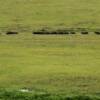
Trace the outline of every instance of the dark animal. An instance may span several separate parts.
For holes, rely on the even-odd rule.
[[[96,32],[94,33],[100,35],[100,32]]]
[[[89,33],[87,31],[83,31],[83,32],[80,33],[83,34],[85,35]]]
[[[55,33],[60,34],[62,35],[63,34],[69,34],[69,32],[65,31],[58,31]]]
[[[50,32],[46,32],[38,31],[37,32],[33,32],[33,34],[37,34],[38,35],[39,34],[43,34],[41,35],[46,34],[50,34]]]
[[[77,34],[74,32],[70,32],[70,34]]]
[[[18,34],[18,32],[8,31],[10,32],[5,33],[8,35]]]

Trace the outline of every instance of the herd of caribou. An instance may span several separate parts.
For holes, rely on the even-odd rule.
[[[67,34],[76,34],[77,32],[81,32],[80,33],[85,35],[90,33],[91,32],[96,33],[94,34],[100,35],[100,30],[98,29],[85,29],[79,28],[75,29],[69,28],[71,29],[67,29],[59,30],[49,31],[45,29],[43,29],[36,31],[32,32],[32,34],[38,34],[36,35],[41,34],[41,35],[44,34],[48,34],[46,35],[51,34],[51,35],[54,34],[62,34],[60,35]],[[20,33],[16,31],[9,31],[5,33],[8,35],[15,34],[16,34]]]

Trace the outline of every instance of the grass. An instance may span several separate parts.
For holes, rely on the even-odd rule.
[[[13,0],[0,0],[0,6],[1,4],[0,11],[0,24],[1,30],[8,30],[12,29],[21,31],[25,30],[26,31],[32,31],[32,30],[41,28],[41,27],[55,28],[69,27],[74,28],[78,27],[87,28],[99,28],[100,24],[100,13],[99,15],[100,9],[100,1],[94,0],[57,0],[52,0],[54,1],[48,0],[27,0]]]
[[[100,76],[99,78],[100,70],[100,56],[100,43],[100,37],[97,35],[91,33],[90,35],[78,35],[80,34],[72,35],[33,35],[30,33],[22,33],[18,35],[9,35],[11,36],[5,35],[1,35],[0,38],[0,88],[10,89],[13,90],[28,89],[33,92],[40,93],[60,94],[77,95],[85,94],[94,95],[99,95],[100,93]]]
[[[69,96],[57,95],[43,94],[39,94],[27,93],[23,93],[16,91],[10,92],[12,91],[7,92],[9,91],[3,91],[5,90],[1,91],[0,92],[0,100],[100,100],[100,97],[94,96],[96,97],[90,96],[80,96],[82,95],[78,96]]]
[[[0,34],[0,93],[0,100],[14,100],[12,99],[19,100],[49,100],[79,100],[100,100],[100,75],[99,77],[100,71],[100,39],[99,35],[94,34],[90,32],[90,35],[81,35],[77,33],[76,35],[33,35],[32,32],[39,29],[44,28],[51,30],[69,28],[99,28],[100,24],[100,1],[94,0],[0,0],[0,33],[11,30],[15,30],[21,33],[17,35],[10,35]],[[30,93],[24,93],[20,90],[28,90]]]

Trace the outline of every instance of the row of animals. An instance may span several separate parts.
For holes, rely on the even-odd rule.
[[[76,34],[78,32],[70,31],[51,31],[53,32],[47,31],[36,31],[32,33],[34,34],[38,34],[36,35],[41,34],[41,35],[44,34],[48,34],[46,35],[51,34],[62,34],[60,35],[67,34]],[[10,34],[14,35],[12,34],[18,34],[20,32],[14,31],[10,31],[5,33],[8,35],[12,35]],[[90,33],[87,31],[81,31],[80,33],[85,35]],[[94,33],[98,35],[100,35],[100,31],[95,31]]]

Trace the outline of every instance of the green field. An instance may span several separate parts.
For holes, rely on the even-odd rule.
[[[80,34],[74,35],[33,35],[30,33],[22,33],[22,34],[10,36],[5,35],[1,35],[0,38],[0,86],[1,88],[14,89],[21,89],[23,88],[30,89],[33,91],[40,92],[38,91],[45,92],[54,93],[60,94],[58,93],[65,94],[99,94],[100,92],[100,43],[100,38],[99,36],[94,34],[86,35],[78,35]]]
[[[31,98],[31,96],[36,93],[40,95],[42,94],[48,94],[56,96],[64,95],[72,96],[81,95],[96,96],[100,97],[100,36],[92,33],[91,31],[89,35],[83,35],[79,33],[72,35],[32,35],[32,31],[45,28],[50,30],[70,28],[99,28],[100,24],[100,0],[0,0],[0,100],[67,100],[67,99],[57,99],[56,97],[52,97],[56,99],[21,99],[19,94],[24,92],[27,97],[27,92]],[[3,34],[8,31],[13,31],[11,30],[20,32],[16,35],[9,35]],[[18,99],[14,99],[9,98],[9,95],[17,95]],[[6,97],[6,99],[2,99],[2,95]],[[93,99],[81,99],[84,100],[91,100]],[[93,100],[100,100],[100,99],[94,99]],[[74,99],[77,100],[82,100],[80,99]],[[68,100],[72,100],[73,99],[68,99]],[[45,95],[43,96],[49,96]]]
[[[24,30],[31,31],[35,29],[38,29],[42,27],[51,28],[66,27],[77,28],[75,27],[95,28],[99,28],[100,24],[100,1],[98,0],[0,0],[0,24],[1,30],[8,29],[6,30],[15,29],[20,31]]]

